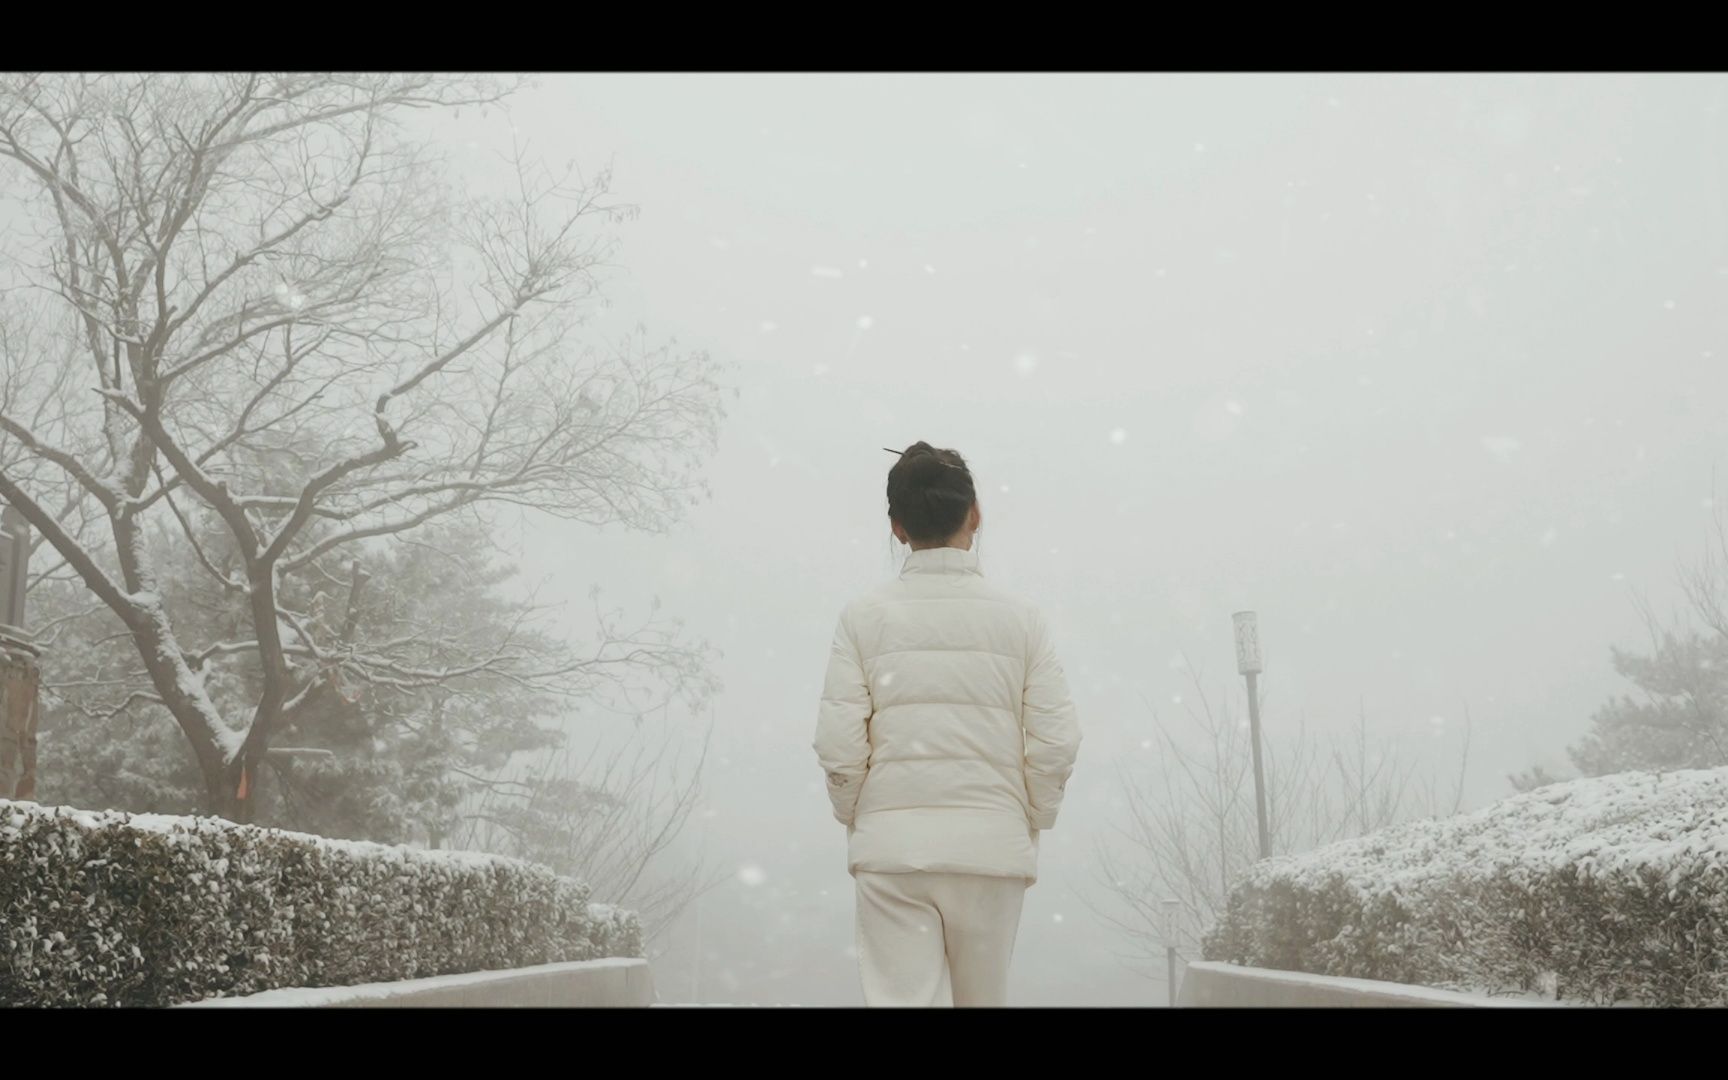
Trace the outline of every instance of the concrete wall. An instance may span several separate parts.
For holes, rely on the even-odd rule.
[[[185,1008],[342,1008],[365,1007],[408,1008],[481,1008],[514,1007],[565,1008],[648,1007],[654,997],[648,961],[641,959],[605,959],[499,971],[483,972],[346,987],[279,989],[245,997],[217,998],[180,1007]]]
[[[1409,1007],[1473,1008],[1490,1007],[1538,1007],[1548,1003],[1524,999],[1481,997],[1401,984],[1241,967],[1223,963],[1195,962],[1188,965],[1182,977],[1177,1001],[1178,1007],[1365,1008]]]

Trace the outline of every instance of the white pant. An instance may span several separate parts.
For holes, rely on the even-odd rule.
[[[1008,973],[1027,883],[1026,879],[924,872],[886,873],[856,872],[857,942],[865,1003],[871,1007],[1005,1006]]]

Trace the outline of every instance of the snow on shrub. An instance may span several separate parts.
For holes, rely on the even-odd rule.
[[[636,915],[588,902],[589,889],[543,867],[492,855],[407,849],[241,826],[213,819],[98,813],[0,801],[0,1006],[159,1006],[286,987],[342,986],[643,953]]]
[[[1275,858],[1256,865],[1234,886],[1223,914],[1202,945],[1206,959],[1274,969],[1498,993],[1557,987],[1560,999],[1600,1004],[1624,1002],[1661,1006],[1728,1005],[1728,768],[1659,774],[1628,773],[1551,785],[1464,815],[1403,825],[1301,855]]]

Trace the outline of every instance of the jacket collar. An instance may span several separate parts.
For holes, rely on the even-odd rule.
[[[910,551],[906,557],[901,572],[901,577],[916,574],[959,574],[982,575],[976,550],[966,550],[950,547],[939,547]]]

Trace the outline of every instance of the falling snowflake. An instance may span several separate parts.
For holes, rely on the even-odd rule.
[[[762,333],[772,333],[778,329],[778,324],[772,321],[764,320],[759,324],[759,328]]]
[[[1558,534],[1556,528],[1550,527],[1541,535],[1540,544],[1544,547],[1551,547],[1556,542]]]
[[[1027,352],[1017,355],[1014,362],[1016,368],[1022,376],[1030,376],[1036,369],[1038,362],[1036,355]],[[969,346],[962,346],[963,350]]]
[[[999,491],[1004,494],[1009,493],[1010,487],[1008,484],[1004,483],[999,485]]]
[[[1064,917],[1062,913],[1054,913],[1052,916],[1053,923],[1060,924],[1064,922]]]
[[[758,864],[748,863],[739,867],[736,875],[739,882],[748,887],[756,887],[765,883],[767,879],[766,873]]]
[[[1243,414],[1243,407],[1240,402],[1233,400],[1229,400],[1225,402],[1225,410],[1233,415],[1239,416]]]
[[[1109,437],[1113,445],[1122,445],[1125,443],[1127,436],[1125,429],[1121,428],[1117,428],[1112,430]]]
[[[1151,750],[1153,746],[1153,741],[1150,739],[1142,739],[1140,743],[1141,750]]]
[[[1610,580],[1617,582],[1623,581],[1626,575],[1622,572],[1616,572],[1610,575]]]
[[[868,264],[868,260],[864,258],[860,258],[857,263],[859,269],[862,270],[867,268]]]
[[[873,320],[871,316],[865,315],[861,315],[856,321],[857,328],[862,331],[871,329],[873,325]]]
[[[925,264],[923,268],[926,274],[933,275],[936,273],[936,268],[930,264]]]
[[[837,279],[843,277],[843,271],[837,268],[822,266],[813,266],[810,272],[813,276],[821,278]]]

